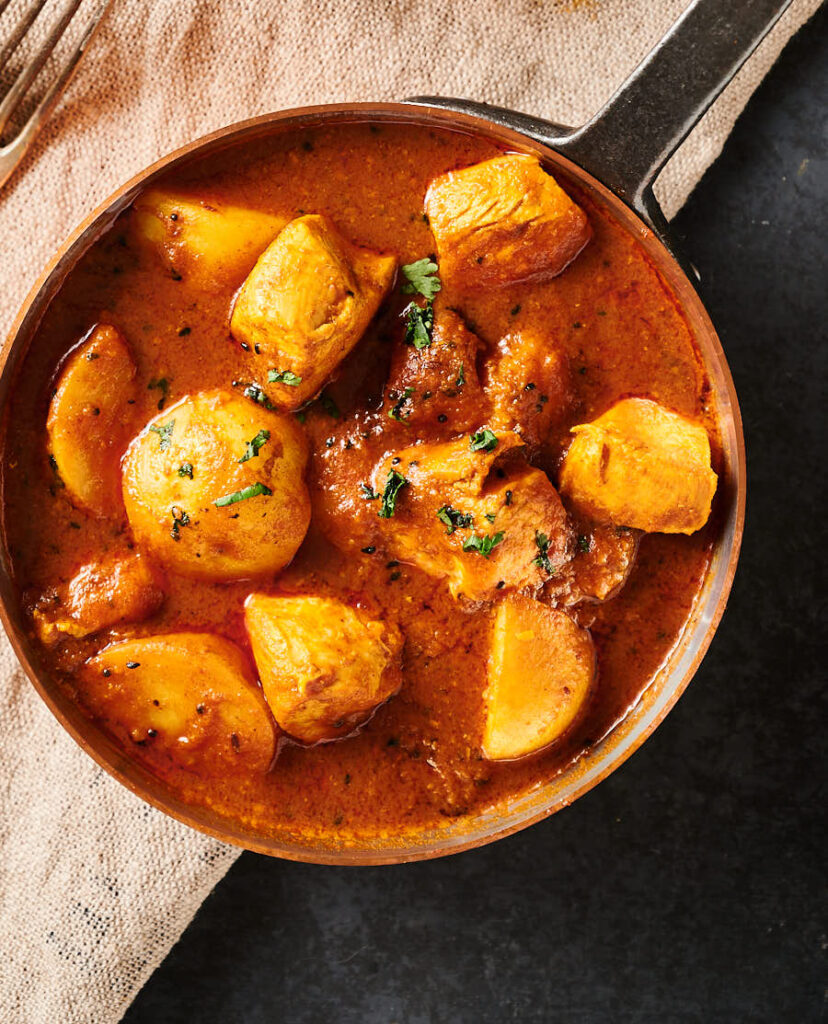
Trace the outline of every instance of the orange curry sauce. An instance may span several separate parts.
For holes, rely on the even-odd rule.
[[[104,631],[85,639],[66,638],[43,655],[51,671],[73,693],[73,668],[113,640],[183,630],[208,630],[230,638],[249,653],[241,606],[252,589],[365,597],[400,626],[405,637],[402,689],[351,738],[309,748],[285,741],[270,773],[204,779],[181,768],[154,768],[182,801],[203,805],[264,834],[307,841],[337,833],[340,838],[404,834],[482,810],[549,778],[603,736],[639,698],[676,642],[707,571],[714,526],[689,536],[651,534],[643,537],[633,572],[619,595],[603,604],[581,604],[570,613],[593,633],[599,670],[587,711],[563,740],[537,755],[514,763],[489,763],[480,753],[490,607],[454,601],[445,585],[414,567],[392,563],[382,549],[346,556],[324,539],[314,522],[294,561],[278,578],[217,585],[168,573],[166,601],[149,620]],[[56,483],[47,456],[46,415],[56,373],[63,356],[97,323],[112,323],[124,333],[139,369],[140,397],[131,411],[138,431],[157,411],[160,394],[149,382],[167,378],[169,404],[190,393],[246,380],[266,381],[268,367],[232,339],[227,326],[233,291],[194,292],[133,238],[128,210],[71,273],[43,319],[16,381],[4,434],[5,539],[20,599],[71,578],[82,564],[130,542],[121,512],[108,521],[75,509]],[[508,331],[534,326],[569,357],[574,402],[566,426],[591,420],[624,395],[648,396],[706,426],[716,468],[719,448],[702,361],[677,303],[637,242],[585,196],[569,189],[588,214],[595,235],[575,262],[554,280],[482,292],[456,305],[490,348]],[[202,160],[170,175],[163,185],[290,217],[310,212],[327,214],[349,240],[409,263],[436,250],[423,213],[423,195],[435,175],[497,155],[493,143],[464,133],[385,123],[376,125],[344,125],[270,137]],[[363,418],[378,415],[392,345],[401,343],[403,297],[396,287],[326,393],[341,413],[337,419],[317,400],[303,418],[312,451],[309,480],[313,501],[318,501],[322,466],[334,460],[356,491],[370,467],[392,449],[428,439],[427,433],[385,418],[386,433],[362,438]],[[554,483],[565,430],[539,461]]]

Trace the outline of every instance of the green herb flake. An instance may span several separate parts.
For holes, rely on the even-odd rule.
[[[341,413],[336,403],[331,396],[326,393],[322,393],[318,400],[321,407],[332,419],[340,419]]]
[[[505,535],[504,532],[500,531],[493,535],[479,535],[473,532],[468,539],[463,542],[462,549],[467,552],[473,551],[488,559],[494,547],[501,543]]]
[[[414,349],[421,350],[429,346],[432,341],[432,334],[434,323],[434,316],[431,301],[424,308],[412,301],[403,311],[401,315],[406,319],[405,336],[405,343],[414,345]]]
[[[588,536],[584,535],[578,535],[578,546],[579,550],[583,552],[587,552],[590,550],[591,546],[590,540]]]
[[[166,424],[160,426],[152,425],[149,428],[150,431],[159,434],[159,444],[160,450],[164,451],[168,450],[171,444],[171,439],[176,419],[172,419]]]
[[[494,523],[496,517],[496,513],[485,513],[484,518],[490,523]]]
[[[179,477],[188,477],[189,479],[193,479],[193,464],[189,462],[185,462],[180,465],[177,472]]]
[[[300,385],[303,378],[289,370],[280,371],[273,368],[268,370],[268,383],[281,383],[290,386],[295,387]]]
[[[470,451],[492,451],[497,447],[498,441],[497,436],[489,428],[486,428],[471,435],[470,442]]]
[[[380,498],[380,494],[374,491],[369,485],[362,483],[360,487],[361,496],[365,499],[371,501],[376,500]]]
[[[261,495],[272,495],[272,490],[261,482],[256,482],[236,492],[221,497],[212,503],[217,507],[225,507],[235,503]]]
[[[532,564],[543,570],[549,575],[553,575],[556,571],[555,567],[552,565],[548,555],[549,544],[550,542],[548,536],[544,533],[536,530],[535,537],[535,541],[539,554],[532,560]]]
[[[270,410],[275,408],[261,386],[254,382],[250,382],[243,388],[243,395],[248,398]],[[234,382],[235,385],[241,382]]]
[[[449,505],[443,505],[436,513],[437,518],[447,526],[446,534],[452,534],[457,528],[467,528],[473,525],[473,516],[469,513],[463,513]]]
[[[270,431],[262,428],[253,439],[247,442],[245,451],[241,458],[238,459],[239,463],[243,463],[258,455],[260,450],[270,438]]]
[[[190,522],[190,518],[186,511],[177,506],[171,507],[171,514],[173,520],[170,535],[174,541],[180,541],[180,530],[182,526],[187,526]]]
[[[148,390],[152,390],[157,389],[161,391],[162,395],[158,402],[157,407],[159,411],[163,409],[167,398],[169,387],[169,382],[167,378],[151,379],[148,385]]]
[[[402,407],[415,392],[414,387],[406,387],[405,390],[394,405],[389,409],[388,414],[390,418],[400,422],[405,422],[408,417],[401,416]]]
[[[431,258],[427,257],[406,265],[402,265],[401,271],[407,282],[402,285],[401,291],[405,294],[419,294],[431,301],[441,289],[441,283],[437,274],[438,266]]]
[[[455,386],[460,389],[466,382],[465,371],[464,364],[461,364],[460,370],[455,381]]]
[[[382,498],[381,506],[378,512],[378,516],[385,518],[390,518],[395,514],[396,504],[400,492],[408,483],[407,479],[401,474],[395,470],[390,470],[388,476]]]

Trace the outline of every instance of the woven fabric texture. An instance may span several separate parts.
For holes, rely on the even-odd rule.
[[[119,184],[164,153],[229,122],[281,108],[334,101],[393,100],[424,93],[470,97],[576,125],[593,113],[685,8],[687,0],[551,0],[278,0],[115,0],[70,88],[20,170],[0,192],[0,236],[3,240],[0,297],[0,337],[4,335],[42,267],[69,231]],[[119,1020],[137,991],[179,937],[201,903],[239,853],[150,809],[99,769],[60,729],[25,678],[4,637],[0,641],[0,729],[6,741],[0,753],[0,1017],[3,1024],[105,1024]],[[672,216],[719,152],[737,116],[791,34],[819,7],[819,0],[797,0],[666,168],[656,190],[667,215]],[[24,2],[15,0],[0,20],[0,40]],[[14,63],[0,77],[10,79]]]

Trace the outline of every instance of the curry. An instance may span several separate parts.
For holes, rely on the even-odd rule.
[[[682,633],[706,574],[714,535],[719,434],[703,363],[679,305],[635,239],[572,183],[556,180],[532,155],[501,152],[492,142],[461,132],[382,122],[324,127],[245,143],[181,167],[145,190],[73,270],[52,302],[18,373],[3,432],[4,541],[30,631],[51,674],[96,723],[179,798],[260,833],[305,842],[408,835],[481,812],[552,777],[611,731],[647,689]]]

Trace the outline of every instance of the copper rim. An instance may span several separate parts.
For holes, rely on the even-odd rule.
[[[536,789],[443,828],[389,838],[345,841],[294,842],[254,832],[201,808],[181,803],[156,778],[130,760],[76,707],[39,663],[38,650],[30,643],[12,582],[5,542],[0,557],[0,618],[23,668],[45,703],[74,740],[103,768],[142,799],[189,826],[218,839],[259,853],[308,862],[346,865],[399,863],[443,856],[486,844],[525,828],[575,801],[623,763],[663,720],[695,674],[723,614],[734,577],[744,525],[746,484],[744,439],[738,402],[731,375],[716,332],[693,286],[661,241],[623,202],[589,174],[553,150],[512,130],[469,115],[409,104],[338,104],[299,108],[253,118],[219,130],[169,154],[128,181],[81,223],[57,252],[28,295],[12,327],[0,359],[0,410],[5,415],[11,382],[46,307],[80,257],[100,237],[146,184],[176,166],[213,151],[272,133],[340,123],[388,121],[440,127],[484,136],[513,149],[535,153],[611,211],[617,221],[637,238],[675,294],[691,326],[711,381],[722,433],[723,463],[720,485],[724,507],[722,529],[704,585],[678,643],[639,703],[610,733],[576,762]]]

